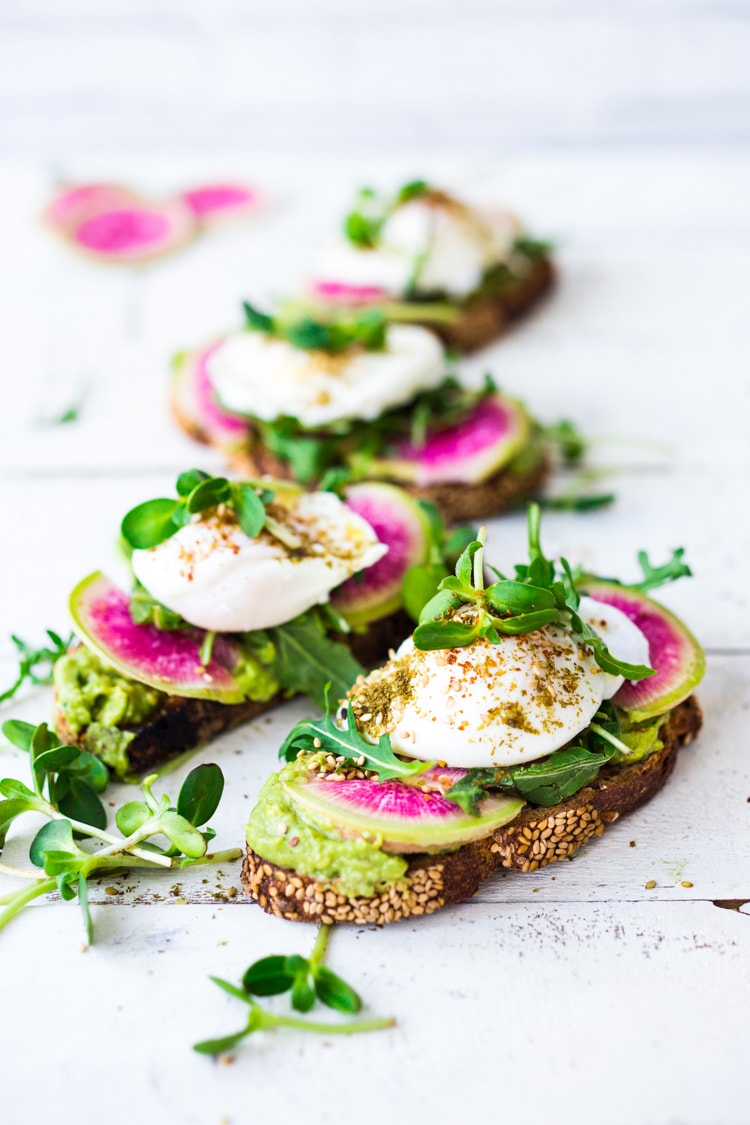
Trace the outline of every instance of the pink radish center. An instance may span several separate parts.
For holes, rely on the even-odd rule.
[[[202,218],[213,213],[240,208],[255,202],[256,193],[250,189],[236,185],[214,185],[195,189],[184,193],[183,198],[196,216]]]
[[[512,418],[510,410],[495,397],[483,399],[468,417],[455,426],[430,435],[421,449],[408,441],[397,446],[397,456],[409,460],[416,460],[435,468],[471,457],[494,445],[512,429]]]
[[[232,646],[220,635],[216,638],[211,662],[206,670],[201,666],[199,656],[200,645],[204,634],[198,630],[165,632],[151,625],[133,623],[130,614],[130,599],[121,591],[111,587],[99,594],[92,592],[83,607],[85,616],[84,623],[93,640],[111,653],[112,657],[131,667],[133,676],[137,679],[139,670],[168,684],[192,683],[197,681],[214,682],[218,687],[232,682],[227,670],[234,662],[235,653]]]
[[[392,824],[394,820],[431,822],[449,819],[464,819],[466,814],[457,804],[438,793],[426,793],[415,787],[398,781],[376,782],[368,780],[327,781],[316,779],[308,784],[325,799],[333,797],[338,805],[367,815],[370,820],[382,820],[386,824]]]
[[[358,285],[326,280],[315,280],[312,286],[314,294],[321,299],[331,303],[352,304],[361,304],[378,303],[388,298],[388,293],[379,287],[363,285]]]
[[[221,345],[221,340],[198,354],[195,359],[195,392],[199,413],[202,421],[221,429],[238,434],[247,432],[247,425],[243,420],[224,411],[217,401],[210,378],[207,365],[210,358]]]
[[[85,220],[78,229],[75,236],[78,242],[88,249],[98,252],[124,254],[150,248],[167,239],[171,233],[172,225],[170,219],[161,212],[142,209],[121,209],[102,213]]]

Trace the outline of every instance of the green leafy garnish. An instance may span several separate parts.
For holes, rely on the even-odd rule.
[[[217,809],[225,785],[220,767],[212,764],[199,765],[184,781],[175,807],[166,794],[158,801],[150,791],[156,774],[142,782],[142,799],[128,802],[116,811],[115,820],[120,837],[106,831],[107,817],[99,795],[107,785],[108,771],[100,761],[78,747],[61,744],[45,723],[36,726],[12,719],[1,727],[8,741],[29,753],[32,788],[11,777],[0,782],[0,844],[2,848],[9,828],[23,813],[32,812],[47,817],[47,823],[35,834],[29,849],[30,862],[45,873],[42,877],[29,870],[0,867],[5,873],[28,880],[30,885],[0,899],[0,930],[32,900],[57,889],[63,901],[78,897],[88,941],[94,940],[88,897],[88,880],[133,869],[174,869],[190,864],[227,861],[241,856],[238,849],[208,855],[207,847],[215,832],[204,825]],[[99,845],[98,851],[85,850],[76,839]],[[170,845],[165,849],[154,841],[165,836]]]
[[[449,374],[439,387],[420,393],[408,407],[395,408],[368,422],[355,419],[342,419],[325,429],[311,430],[305,428],[293,416],[282,416],[270,422],[253,417],[252,423],[263,446],[289,466],[296,480],[305,485],[320,481],[335,490],[357,480],[391,476],[391,467],[387,462],[381,466],[378,459],[388,456],[389,448],[399,441],[409,441],[419,449],[426,436],[451,427],[467,416],[483,398],[496,392],[496,385],[488,378],[480,390],[469,390],[461,386],[455,376]]]
[[[223,991],[247,1004],[250,1010],[246,1026],[239,1031],[222,1037],[202,1041],[194,1045],[194,1050],[200,1054],[215,1055],[230,1051],[249,1035],[258,1030],[272,1030],[282,1027],[322,1034],[349,1034],[386,1029],[395,1025],[394,1019],[372,1019],[330,1024],[274,1014],[261,1006],[255,998],[290,993],[291,1007],[300,1012],[308,1012],[317,1001],[346,1015],[353,1015],[361,1010],[362,1002],[355,990],[323,963],[330,936],[330,927],[322,925],[309,958],[298,955],[270,955],[255,962],[244,972],[241,988],[217,977],[209,978]]]
[[[302,752],[313,752],[322,751],[350,761],[377,774],[380,782],[396,778],[409,778],[422,773],[434,764],[413,759],[403,760],[395,755],[388,734],[383,734],[375,746],[363,738],[357,727],[353,707],[346,706],[346,725],[342,727],[337,724],[335,716],[331,712],[326,698],[326,713],[321,720],[304,719],[297,723],[287,737],[279,751],[279,757],[291,762]]]
[[[66,640],[52,630],[46,630],[50,643],[37,648],[31,646],[16,635],[11,635],[11,640],[19,653],[19,666],[16,680],[9,688],[0,694],[0,704],[12,698],[27,680],[35,686],[48,685],[52,680],[52,670],[56,661],[63,656],[74,639],[72,633]]]
[[[674,550],[671,558],[665,564],[655,567],[650,563],[647,553],[643,551],[639,552],[637,558],[643,573],[643,579],[637,583],[631,584],[631,588],[638,590],[644,593],[685,576],[691,576],[692,572],[689,566],[682,561],[685,552],[683,547]]]
[[[135,624],[150,624],[163,631],[170,631],[189,627],[180,614],[169,609],[154,599],[141,583],[136,582],[131,596],[130,607],[130,616]]]
[[[423,608],[414,637],[415,647],[426,650],[467,646],[481,637],[492,643],[499,643],[502,636],[524,634],[552,624],[562,627],[584,642],[592,651],[597,664],[604,671],[633,680],[640,680],[654,674],[654,670],[644,665],[633,665],[614,657],[598,633],[578,615],[580,598],[568,560],[561,559],[558,567],[543,554],[540,543],[540,508],[534,503],[528,509],[530,563],[515,566],[515,578],[508,578],[498,572],[499,580],[485,589],[483,569],[484,535],[469,545],[457,562],[455,574],[441,580],[436,596]]]
[[[640,760],[662,745],[658,738],[658,732],[664,720],[664,716],[637,725],[627,719],[611,701],[606,701],[590,724],[573,743],[527,766],[516,766],[494,769],[471,769],[445,794],[471,815],[479,815],[481,802],[495,789],[509,791],[538,806],[553,806],[573,796],[596,778],[602,766]]]
[[[527,258],[532,261],[538,261],[549,257],[555,248],[553,242],[535,239],[527,235],[523,234],[516,237],[513,244],[513,249]]]
[[[201,470],[192,469],[178,476],[176,487],[178,499],[159,498],[143,502],[129,511],[122,520],[121,533],[127,544],[133,549],[149,549],[168,539],[189,522],[191,516],[222,504],[234,511],[242,531],[251,538],[255,538],[268,522],[265,507],[275,495],[261,483],[250,481],[234,482],[222,477],[213,477]]]
[[[336,311],[320,309],[317,316],[296,314],[293,306],[289,306],[290,311],[285,313],[284,309],[272,316],[260,312],[247,302],[243,302],[247,330],[261,332],[287,342],[296,348],[338,354],[358,348],[368,351],[379,351],[385,349],[387,324],[384,313],[378,309]]]
[[[384,225],[399,206],[414,199],[430,194],[432,190],[424,180],[413,180],[404,184],[390,197],[382,197],[370,188],[361,189],[354,207],[344,218],[343,231],[348,240],[360,249],[372,249],[377,246]]]
[[[320,706],[325,706],[327,688],[333,691],[335,698],[341,698],[364,670],[346,645],[328,635],[328,630],[333,624],[341,633],[343,622],[332,622],[330,616],[326,616],[324,608],[317,607],[291,621],[264,631],[245,635],[245,639],[256,653],[269,640],[274,650],[269,666],[283,688],[290,692],[302,692]]]

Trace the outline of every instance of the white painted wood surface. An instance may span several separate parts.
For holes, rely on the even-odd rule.
[[[750,161],[739,154],[623,152],[531,153],[498,163],[442,159],[415,168],[412,158],[306,159],[304,178],[288,158],[221,158],[219,164],[268,188],[269,208],[257,219],[207,238],[173,259],[139,271],[107,271],[70,257],[35,223],[54,174],[37,163],[6,164],[2,170],[2,237],[10,267],[0,277],[4,323],[3,416],[0,420],[0,476],[4,521],[0,592],[0,683],[12,678],[11,631],[36,640],[46,627],[66,628],[66,593],[80,576],[98,566],[116,570],[115,535],[120,516],[132,503],[170,489],[175,473],[189,464],[219,465],[172,427],[165,408],[168,356],[235,322],[241,296],[285,291],[301,279],[352,183],[425,171],[501,194],[560,244],[561,285],[549,305],[511,337],[468,364],[471,375],[488,368],[547,421],[568,414],[597,438],[596,459],[619,496],[614,508],[584,517],[558,514],[546,518],[545,544],[605,572],[632,574],[637,548],[658,557],[683,544],[697,576],[663,593],[708,646],[708,674],[700,692],[707,722],[700,740],[683,753],[673,780],[654,801],[569,862],[528,876],[498,876],[473,901],[413,925],[336,932],[331,964],[360,987],[373,1013],[397,1016],[396,1030],[360,1039],[318,1041],[293,1035],[249,1042],[229,1068],[193,1056],[191,1042],[241,1025],[240,1006],[209,985],[209,972],[235,979],[257,955],[308,948],[313,933],[269,918],[226,890],[239,886],[237,866],[160,881],[152,877],[115,896],[94,892],[98,944],[83,955],[77,905],[37,905],[0,936],[6,971],[2,979],[4,1121],[30,1120],[17,1091],[34,1089],[33,1119],[232,1123],[304,1119],[332,1123],[472,1119],[488,1113],[516,1122],[742,1124],[750,1120],[747,1096],[750,907],[726,908],[750,897],[750,760],[746,751],[750,685],[750,607],[747,586],[748,385],[746,376]],[[199,760],[219,760],[229,780],[216,845],[240,843],[244,818],[285,732],[306,707],[299,702],[218,741]],[[119,162],[88,156],[61,169],[70,177],[115,174],[165,191],[215,173],[215,161],[149,157]],[[495,558],[503,566],[523,551],[523,519],[512,517],[491,524]],[[50,694],[42,689],[1,713],[35,720],[49,716]],[[48,422],[84,392],[80,421],[61,427]],[[23,772],[23,755],[3,750],[3,775]],[[27,835],[11,837],[4,859],[21,862]],[[187,766],[163,782],[175,790]]]

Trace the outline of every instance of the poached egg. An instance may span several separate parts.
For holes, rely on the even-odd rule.
[[[409,325],[394,325],[387,329],[385,349],[373,351],[357,349],[337,354],[300,349],[285,341],[257,331],[245,331],[229,336],[210,357],[207,364],[210,380],[223,406],[236,413],[245,414],[270,422],[284,415],[293,415],[305,428],[316,429],[340,419],[375,419],[390,409],[409,402],[420,392],[438,386],[446,376],[444,349],[437,337],[426,329]]]
[[[266,529],[253,539],[242,531],[232,511],[221,508],[196,516],[173,536],[152,548],[133,551],[132,566],[136,577],[155,599],[196,627],[214,631],[241,632],[268,628],[288,622],[315,605],[327,602],[331,591],[349,577],[377,562],[389,549],[379,541],[371,526],[333,493],[292,493],[266,507],[268,512],[284,529],[285,537],[299,546],[288,547]]]
[[[442,292],[455,297],[465,296],[479,286],[485,273],[493,266],[510,258],[521,225],[515,217],[506,212],[482,210],[468,206],[442,193],[436,193],[405,202],[393,212],[383,225],[377,245],[372,248],[360,248],[343,238],[330,249],[322,259],[318,273],[319,279],[359,287],[376,287],[393,296],[402,296],[408,291],[420,294]]]
[[[502,636],[498,645],[481,638],[464,648],[420,651],[409,637],[386,665],[370,674],[352,689],[349,700],[363,734],[374,741],[387,732],[395,752],[424,760],[437,759],[455,768],[500,767],[528,763],[562,747],[588,726],[604,700],[612,697],[625,680],[600,670],[589,647],[560,626],[548,626],[522,635]],[[578,614],[593,627],[618,659],[648,665],[649,647],[643,632],[618,609],[583,596]]]

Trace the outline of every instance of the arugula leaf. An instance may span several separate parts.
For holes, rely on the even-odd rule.
[[[640,551],[637,557],[644,576],[640,582],[631,585],[632,588],[645,593],[653,589],[684,576],[691,576],[692,572],[689,566],[682,561],[685,551],[683,547],[674,550],[671,558],[664,565],[653,567],[645,551]]]
[[[395,756],[388,734],[383,734],[375,746],[360,736],[352,707],[347,707],[346,727],[340,729],[326,704],[326,713],[321,720],[304,719],[295,725],[280,749],[279,756],[288,761],[294,760],[300,751],[311,752],[322,750],[347,759],[377,773],[379,781],[416,776],[429,768],[432,763],[412,759],[402,760]]]
[[[320,706],[325,706],[327,684],[336,698],[342,698],[356,679],[364,670],[347,646],[329,637],[319,613],[314,609],[288,623],[268,629],[267,634],[274,647],[272,670],[283,688],[291,692],[300,692],[307,695]]]
[[[592,753],[582,746],[577,745],[557,751],[544,760],[511,772],[514,786],[519,794],[532,804],[544,806],[553,806],[573,795],[595,778],[602,766],[608,762],[610,755]]]
[[[35,686],[48,685],[52,679],[52,672],[55,662],[64,655],[74,639],[72,633],[66,640],[52,630],[46,630],[50,643],[35,649],[16,635],[11,635],[11,640],[19,654],[19,665],[17,678],[11,687],[0,694],[0,703],[12,698],[27,680]]]

